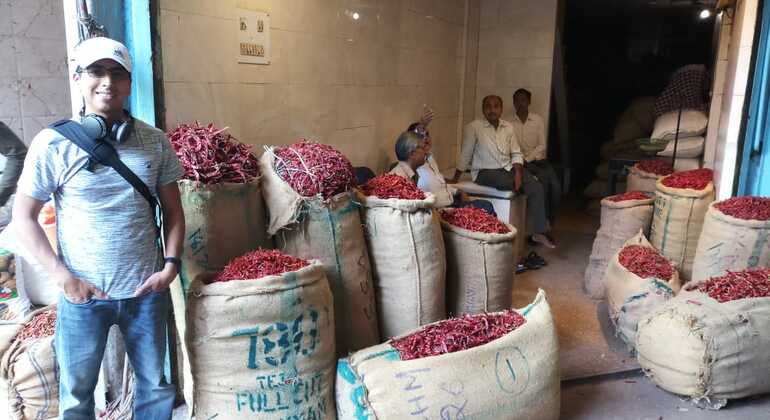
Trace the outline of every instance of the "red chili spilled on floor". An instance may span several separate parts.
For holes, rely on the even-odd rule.
[[[631,200],[647,200],[651,198],[650,196],[643,192],[639,191],[632,191],[624,193],[615,195],[608,197],[608,200],[614,202],[619,202]]]
[[[510,232],[510,228],[495,217],[483,210],[471,207],[465,207],[463,208],[452,208],[438,210],[441,218],[452,225],[475,232],[492,233],[504,234]]]
[[[353,168],[349,160],[341,153],[330,146],[303,139],[289,146],[274,148],[275,158],[274,168],[277,174],[299,194],[304,197],[312,197],[321,194],[324,199],[328,199],[336,195],[349,190],[355,186],[355,178]]]
[[[666,281],[670,280],[674,272],[674,266],[664,257],[654,249],[639,245],[630,245],[623,248],[620,252],[618,258],[621,265],[628,270],[641,278],[658,278]]]
[[[438,322],[402,338],[392,340],[390,344],[398,351],[402,360],[410,360],[450,353],[470,349],[488,343],[505,335],[526,323],[526,319],[514,310],[509,309],[499,313],[487,314],[467,315]]]
[[[192,124],[183,124],[167,134],[185,172],[184,178],[208,184],[214,184],[223,182],[232,183],[247,183],[259,175],[259,170],[257,158],[251,151],[250,146],[239,142],[229,134],[224,131],[228,128],[220,129],[212,124],[201,126],[197,121]]]
[[[410,180],[400,176],[386,173],[375,177],[370,180],[360,188],[363,194],[367,196],[375,196],[381,199],[388,199],[392,198],[408,200],[422,200],[426,197],[424,192],[418,188],[416,184]]]
[[[676,172],[664,178],[661,182],[664,186],[672,188],[687,189],[702,190],[708,186],[713,180],[713,170],[706,168],[677,172]]]
[[[20,331],[17,335],[16,339],[20,341],[24,341],[52,336],[54,334],[57,316],[56,309],[51,309],[40,313],[33,317]]]
[[[715,208],[726,215],[745,220],[756,220],[763,221],[770,220],[770,198],[765,197],[745,196],[733,197],[714,204]]]
[[[714,277],[702,283],[698,286],[698,290],[709,295],[712,298],[722,303],[740,299],[758,297],[766,297],[770,296],[770,268],[761,268],[734,272],[728,272],[725,276]]]
[[[216,282],[225,282],[233,280],[240,280],[257,279],[268,276],[281,274],[298,270],[309,265],[308,261],[287,255],[277,250],[259,249],[233,259],[209,283]]]
[[[668,175],[674,172],[674,169],[669,161],[659,160],[644,160],[639,162],[635,165],[637,169],[649,173],[656,175],[663,176]]]

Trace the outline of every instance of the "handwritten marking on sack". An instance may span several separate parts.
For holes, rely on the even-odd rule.
[[[497,383],[500,389],[504,392],[511,395],[518,395],[527,389],[529,381],[529,365],[527,359],[518,347],[513,346],[497,352],[495,358],[495,371]]]
[[[237,330],[232,333],[232,337],[249,336],[248,360],[247,365],[249,369],[261,369],[261,362],[274,367],[283,365],[293,358],[312,355],[319,343],[318,327],[319,312],[309,309],[289,323],[279,322],[265,326],[258,326]]]
[[[274,413],[284,420],[321,419],[325,417],[327,402],[323,391],[326,387],[324,383],[324,373],[320,372],[310,375],[298,376],[285,372],[281,372],[272,374],[256,376],[257,389],[236,392],[234,396],[237,412]],[[289,411],[293,412],[282,415],[281,411]]]
[[[411,408],[410,415],[414,417],[421,417],[425,419],[434,418],[428,413],[431,408],[431,404],[427,399],[425,390],[423,384],[420,380],[420,376],[430,372],[431,368],[422,368],[399,372],[393,376],[402,382],[402,388],[400,389],[406,393],[406,401]],[[458,380],[451,382],[439,384],[439,388],[445,393],[444,397],[448,397],[450,401],[442,405],[438,409],[441,420],[460,420],[465,418],[464,410],[468,400],[463,396],[464,392],[464,384]]]
[[[193,256],[197,255],[206,248],[203,245],[204,242],[203,233],[200,227],[194,231],[188,236],[188,240],[191,248],[193,252],[192,253]]]

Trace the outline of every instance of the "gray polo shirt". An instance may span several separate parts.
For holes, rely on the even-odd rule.
[[[154,219],[147,201],[125,180],[111,168],[98,165],[91,173],[87,168],[88,154],[53,130],[44,129],[32,140],[17,190],[39,201],[46,201],[53,194],[56,210],[59,257],[74,275],[104,291],[112,300],[132,297],[136,289],[151,275],[163,267],[163,257],[157,243]],[[158,187],[177,181],[184,174],[173,148],[163,132],[136,119],[131,135],[122,144],[113,142],[123,163],[147,184],[153,194],[157,196]]]

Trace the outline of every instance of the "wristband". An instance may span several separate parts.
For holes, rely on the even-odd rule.
[[[182,263],[180,259],[176,257],[165,257],[164,260],[165,263],[173,263],[178,273],[182,272],[181,271],[181,265]]]

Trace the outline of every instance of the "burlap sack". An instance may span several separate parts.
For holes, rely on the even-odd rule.
[[[595,238],[584,278],[584,289],[589,296],[595,299],[605,298],[606,291],[603,279],[605,271],[609,262],[617,251],[628,240],[641,230],[646,235],[649,230],[653,209],[653,197],[646,200],[629,200],[616,202],[606,199],[601,200],[601,223]]]
[[[749,268],[770,266],[770,221],[748,220],[739,219],[725,214],[714,207],[715,203],[711,203],[706,214],[702,230],[695,253],[692,274],[692,281],[698,282],[714,277],[723,275],[730,271],[739,271]]]
[[[342,193],[326,201],[320,197],[310,198],[302,197],[274,171],[272,149],[268,148],[260,159],[263,193],[269,213],[268,233],[275,236],[276,246],[287,254],[306,259],[318,259],[323,263],[334,295],[335,314],[337,334],[337,351],[340,356],[379,342],[379,335],[370,262],[365,243],[358,205],[352,198],[353,192]]]
[[[615,253],[606,270],[603,280],[606,286],[610,318],[614,325],[618,336],[632,349],[639,319],[663,302],[671,299],[681,286],[678,274],[675,270],[670,280],[654,278],[642,278],[631,272],[621,265],[619,261],[620,251],[627,246],[636,245],[654,249],[640,230],[635,236],[630,239]]]
[[[534,301],[519,312],[528,320],[524,325],[497,340],[478,347],[459,352],[401,362],[398,352],[388,342],[358,352],[345,359],[339,359],[337,367],[336,394],[338,419],[359,419],[398,420],[410,418],[451,419],[461,418],[476,419],[546,420],[559,418],[560,408],[559,346],[551,312],[544,293],[541,289]]]
[[[381,337],[388,339],[420,326],[445,318],[446,262],[444,245],[439,218],[432,208],[436,198],[429,193],[424,200],[381,199],[374,196],[366,196],[359,193],[358,198],[362,205],[366,241],[371,259]]]
[[[248,418],[271,419],[302,418],[331,419],[335,412],[333,396],[335,356],[334,312],[331,292],[320,261],[312,261],[310,265],[294,272],[252,280],[241,280],[204,284],[199,276],[193,283],[188,298],[188,343],[194,375],[194,415],[200,419],[233,419]]]
[[[664,186],[659,179],[657,185],[653,219],[650,232],[650,243],[678,267],[683,282],[690,281],[695,253],[703,225],[705,215],[710,203],[714,201],[715,195],[713,182],[702,190],[671,188]]]
[[[512,307],[512,292],[515,270],[514,241],[517,231],[512,225],[506,224],[511,232],[504,234],[476,232],[461,228],[441,220],[442,231],[446,250],[447,272],[446,280],[447,296],[447,310],[450,316],[458,316],[464,313],[473,314],[499,311]]]
[[[753,298],[721,303],[698,291],[690,291],[694,284],[682,290],[677,297],[663,304],[639,321],[636,342],[638,361],[646,373],[655,384],[668,391],[678,394],[688,396],[713,408],[720,408],[727,400],[770,392],[770,298]]]
[[[260,177],[249,183],[226,183],[207,185],[188,180],[179,181],[181,200],[185,216],[185,240],[183,248],[181,272],[171,288],[172,303],[176,314],[175,323],[179,336],[184,338],[187,326],[184,315],[186,304],[185,297],[194,278],[204,272],[219,271],[232,259],[256,248],[273,248],[272,242],[266,232],[266,215],[260,187]],[[191,406],[192,389],[188,386],[191,375],[189,368],[189,358],[184,340],[180,340],[182,348],[184,383],[184,392],[187,402]]]
[[[653,194],[656,190],[657,181],[661,176],[641,170],[635,166],[631,166],[628,171],[626,191],[639,191]]]
[[[55,355],[53,336],[21,341],[14,339],[5,351],[0,359],[0,414],[0,418],[6,418],[12,420],[56,419],[59,413],[59,391],[58,368]],[[29,314],[23,324],[19,326],[16,332],[39,313],[55,308],[55,305],[40,309]]]

